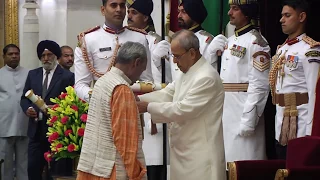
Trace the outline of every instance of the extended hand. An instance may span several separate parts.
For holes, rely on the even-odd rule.
[[[152,122],[152,119],[151,122],[151,135],[154,135],[158,133],[156,124]]]
[[[149,103],[147,102],[138,101],[137,104],[139,111],[139,113],[143,113],[147,112],[147,108]]]
[[[33,107],[29,107],[26,112],[26,115],[31,118],[37,118],[37,113],[34,109]]]
[[[227,43],[227,38],[224,36],[220,34],[216,36],[215,36],[213,40],[211,42],[208,48],[209,51],[213,54],[217,53],[218,51],[223,52],[225,47]]]
[[[250,136],[254,134],[254,131],[255,129],[246,125],[242,124],[240,124],[240,126],[239,135],[245,137]]]
[[[158,59],[160,59],[164,57],[164,58],[168,59],[169,57],[170,47],[171,47],[169,42],[165,40],[163,40],[158,43],[157,44],[154,50],[153,49],[152,55]]]

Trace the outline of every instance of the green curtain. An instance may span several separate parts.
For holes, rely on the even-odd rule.
[[[227,13],[229,9],[228,0],[203,0],[203,1],[208,12],[208,15],[206,19],[202,25],[204,29],[205,30],[209,32],[213,35],[215,36],[218,34],[224,33],[223,32],[229,20]],[[220,30],[220,23],[222,23],[222,30]],[[220,17],[222,14],[222,22],[220,22]],[[221,3],[223,3],[223,9],[221,9]]]

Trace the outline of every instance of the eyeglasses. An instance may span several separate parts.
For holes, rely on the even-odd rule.
[[[171,57],[177,60],[178,60],[188,52],[189,52],[189,51],[191,48],[187,50],[185,50],[187,51],[182,54],[177,56],[178,55],[170,54]]]

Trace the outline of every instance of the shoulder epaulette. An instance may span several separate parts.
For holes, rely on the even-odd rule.
[[[146,35],[147,35],[147,32],[145,30],[137,28],[126,26],[126,28],[132,31],[138,32],[143,34]]]
[[[96,26],[87,30],[83,32],[78,35],[77,34],[78,43],[78,47],[81,47],[82,41],[82,39],[85,35],[95,31],[101,28],[100,27],[99,25],[97,26]]]
[[[202,30],[200,30],[199,33],[200,34],[207,37],[206,41],[205,42],[209,44],[210,44],[214,37],[213,35],[206,31]]]
[[[263,38],[260,32],[254,29],[250,32],[256,37],[256,39],[253,43],[253,44],[257,44],[262,47],[264,47],[268,46],[268,42]]]
[[[320,42],[318,42],[314,40],[310,37],[309,36],[305,36],[301,39],[304,41],[311,46],[309,47],[312,48],[317,46],[320,46]]]
[[[148,34],[149,35],[155,38],[154,44],[156,44],[162,40],[161,36],[156,33],[157,32],[149,31]]]

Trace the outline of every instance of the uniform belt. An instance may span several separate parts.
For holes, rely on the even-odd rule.
[[[247,92],[248,86],[250,84],[246,83],[223,83],[224,88],[225,92]]]
[[[275,98],[276,104],[277,104],[282,107],[289,106],[293,106],[291,105],[298,106],[303,104],[307,104],[309,99],[308,97],[308,93],[287,93],[285,94],[275,94]],[[289,101],[285,101],[285,99],[295,99],[295,102]],[[288,103],[285,103],[286,102]]]

